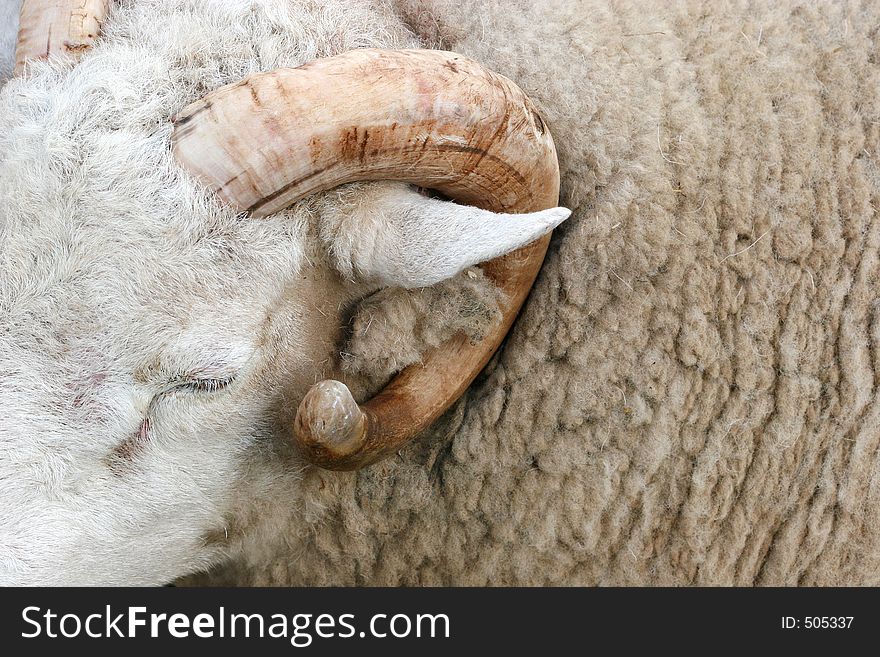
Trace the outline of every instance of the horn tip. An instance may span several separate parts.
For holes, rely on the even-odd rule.
[[[324,380],[312,386],[299,405],[294,425],[294,435],[299,446],[312,461],[325,466],[327,462],[342,459],[356,453],[365,443],[367,432],[367,418],[356,402],[347,386],[339,381],[331,380]]]

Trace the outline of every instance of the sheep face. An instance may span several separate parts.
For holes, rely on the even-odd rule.
[[[326,266],[303,267],[297,212],[252,229],[224,214],[205,211],[174,221],[174,212],[158,216],[147,207],[129,208],[131,222],[120,217],[116,204],[98,205],[73,197],[59,215],[54,194],[33,192],[23,213],[19,195],[7,186],[16,168],[8,158],[21,157],[23,166],[39,166],[46,153],[7,149],[16,136],[4,141],[0,216],[4,217],[0,302],[0,579],[5,583],[157,583],[204,565],[217,556],[204,536],[226,530],[224,512],[249,451],[258,450],[279,433],[286,406],[293,406],[330,360],[342,321],[339,312],[363,287],[345,283]],[[65,174],[56,188],[62,195],[73,187]],[[96,189],[88,181],[84,196]]]
[[[212,88],[235,81],[259,67],[297,64],[324,45],[320,34],[300,45],[287,38],[255,62],[253,49],[266,48],[278,31],[303,36],[303,28],[325,27],[326,10],[289,7],[286,14],[262,13],[249,4],[208,2],[187,9],[157,0],[123,7],[107,23],[107,39],[75,66],[60,61],[35,65],[25,77],[11,80],[0,93],[0,582],[7,584],[157,584],[217,562],[238,496],[270,477],[258,467],[259,456],[284,451],[296,406],[313,383],[335,371],[342,328],[353,302],[385,286],[419,287],[447,279],[467,267],[532,243],[569,216],[563,208],[520,215],[499,214],[428,198],[402,182],[358,184],[312,197],[260,220],[239,212],[202,187],[177,161],[171,149],[174,114]],[[387,30],[388,19],[357,3],[339,2],[356,45],[397,45]],[[284,466],[288,474],[306,466],[291,449]]]

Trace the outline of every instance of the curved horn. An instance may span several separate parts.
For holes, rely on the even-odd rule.
[[[436,51],[359,50],[290,69],[261,74],[219,90],[185,109],[177,118],[173,137],[175,153],[182,164],[213,188],[229,203],[264,216],[308,195],[357,180],[401,180],[440,191],[455,200],[498,212],[533,212],[557,205],[560,177],[554,144],[546,126],[525,94],[509,80],[458,54]],[[422,363],[405,368],[381,393],[359,407],[345,384],[325,380],[312,387],[301,402],[293,429],[294,437],[308,459],[323,468],[347,470],[363,467],[393,453],[433,422],[463,393],[499,346],[511,326],[541,267],[550,236],[482,266],[485,272],[505,293],[501,319],[478,345],[461,335],[424,355]],[[23,0],[15,67],[18,74],[27,60],[63,52],[76,57],[92,44],[108,11],[109,0]]]
[[[435,189],[456,200],[497,212],[531,212],[556,206],[559,194],[559,172],[553,140],[531,102],[517,86],[460,54],[423,50],[357,50],[299,67],[256,75],[216,91],[183,110],[176,119],[173,140],[177,160],[231,204],[263,216],[278,211],[304,196],[357,180],[399,180]],[[550,236],[484,266],[490,278],[506,292],[501,321],[478,345],[461,336],[424,355],[422,364],[408,367],[374,398],[358,407],[346,386],[336,381],[322,381],[308,391],[297,412],[293,434],[309,460],[325,468],[345,470],[362,467],[396,451],[440,416],[458,398],[489,360],[510,328],[539,271]]]
[[[279,211],[298,199],[348,182],[368,180],[398,180],[437,190],[455,200],[498,212],[525,213],[557,206],[560,175],[552,137],[529,99],[515,84],[461,55],[443,51],[363,49],[312,62],[298,68],[259,74],[218,90],[183,110],[176,118],[173,140],[177,160],[229,203],[261,216]],[[512,324],[540,269],[550,236],[483,266],[485,271],[506,294],[501,320],[478,345],[461,336],[424,355],[422,363],[405,368],[380,394],[358,407],[344,383],[324,380],[311,388],[300,404],[292,431],[307,459],[324,468],[346,470],[365,466],[395,452],[439,417],[463,392],[497,349]]]
[[[90,46],[97,37],[109,6],[109,0],[24,0],[21,7],[14,73],[20,74],[28,60],[41,59],[58,54],[66,54],[76,58]]]

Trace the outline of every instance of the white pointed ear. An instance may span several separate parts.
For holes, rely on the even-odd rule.
[[[421,287],[431,285],[454,276],[468,267],[498,257],[531,243],[556,227],[572,214],[565,207],[527,214],[500,214],[424,196],[411,186],[399,183],[375,183],[360,187],[357,202],[331,218],[322,232],[328,241],[339,268],[345,273],[382,286]]]

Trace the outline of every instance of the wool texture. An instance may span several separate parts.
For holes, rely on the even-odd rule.
[[[315,510],[304,533],[301,515],[252,535],[233,562],[195,580],[209,583],[420,585],[592,584],[813,585],[880,583],[880,411],[877,394],[878,288],[880,113],[880,7],[877,3],[717,2],[416,2],[397,3],[402,18],[426,45],[458,49],[513,79],[537,101],[558,142],[563,181],[561,203],[576,210],[572,220],[557,231],[546,264],[525,309],[500,353],[454,409],[398,457],[356,474],[308,473],[305,480]]]

